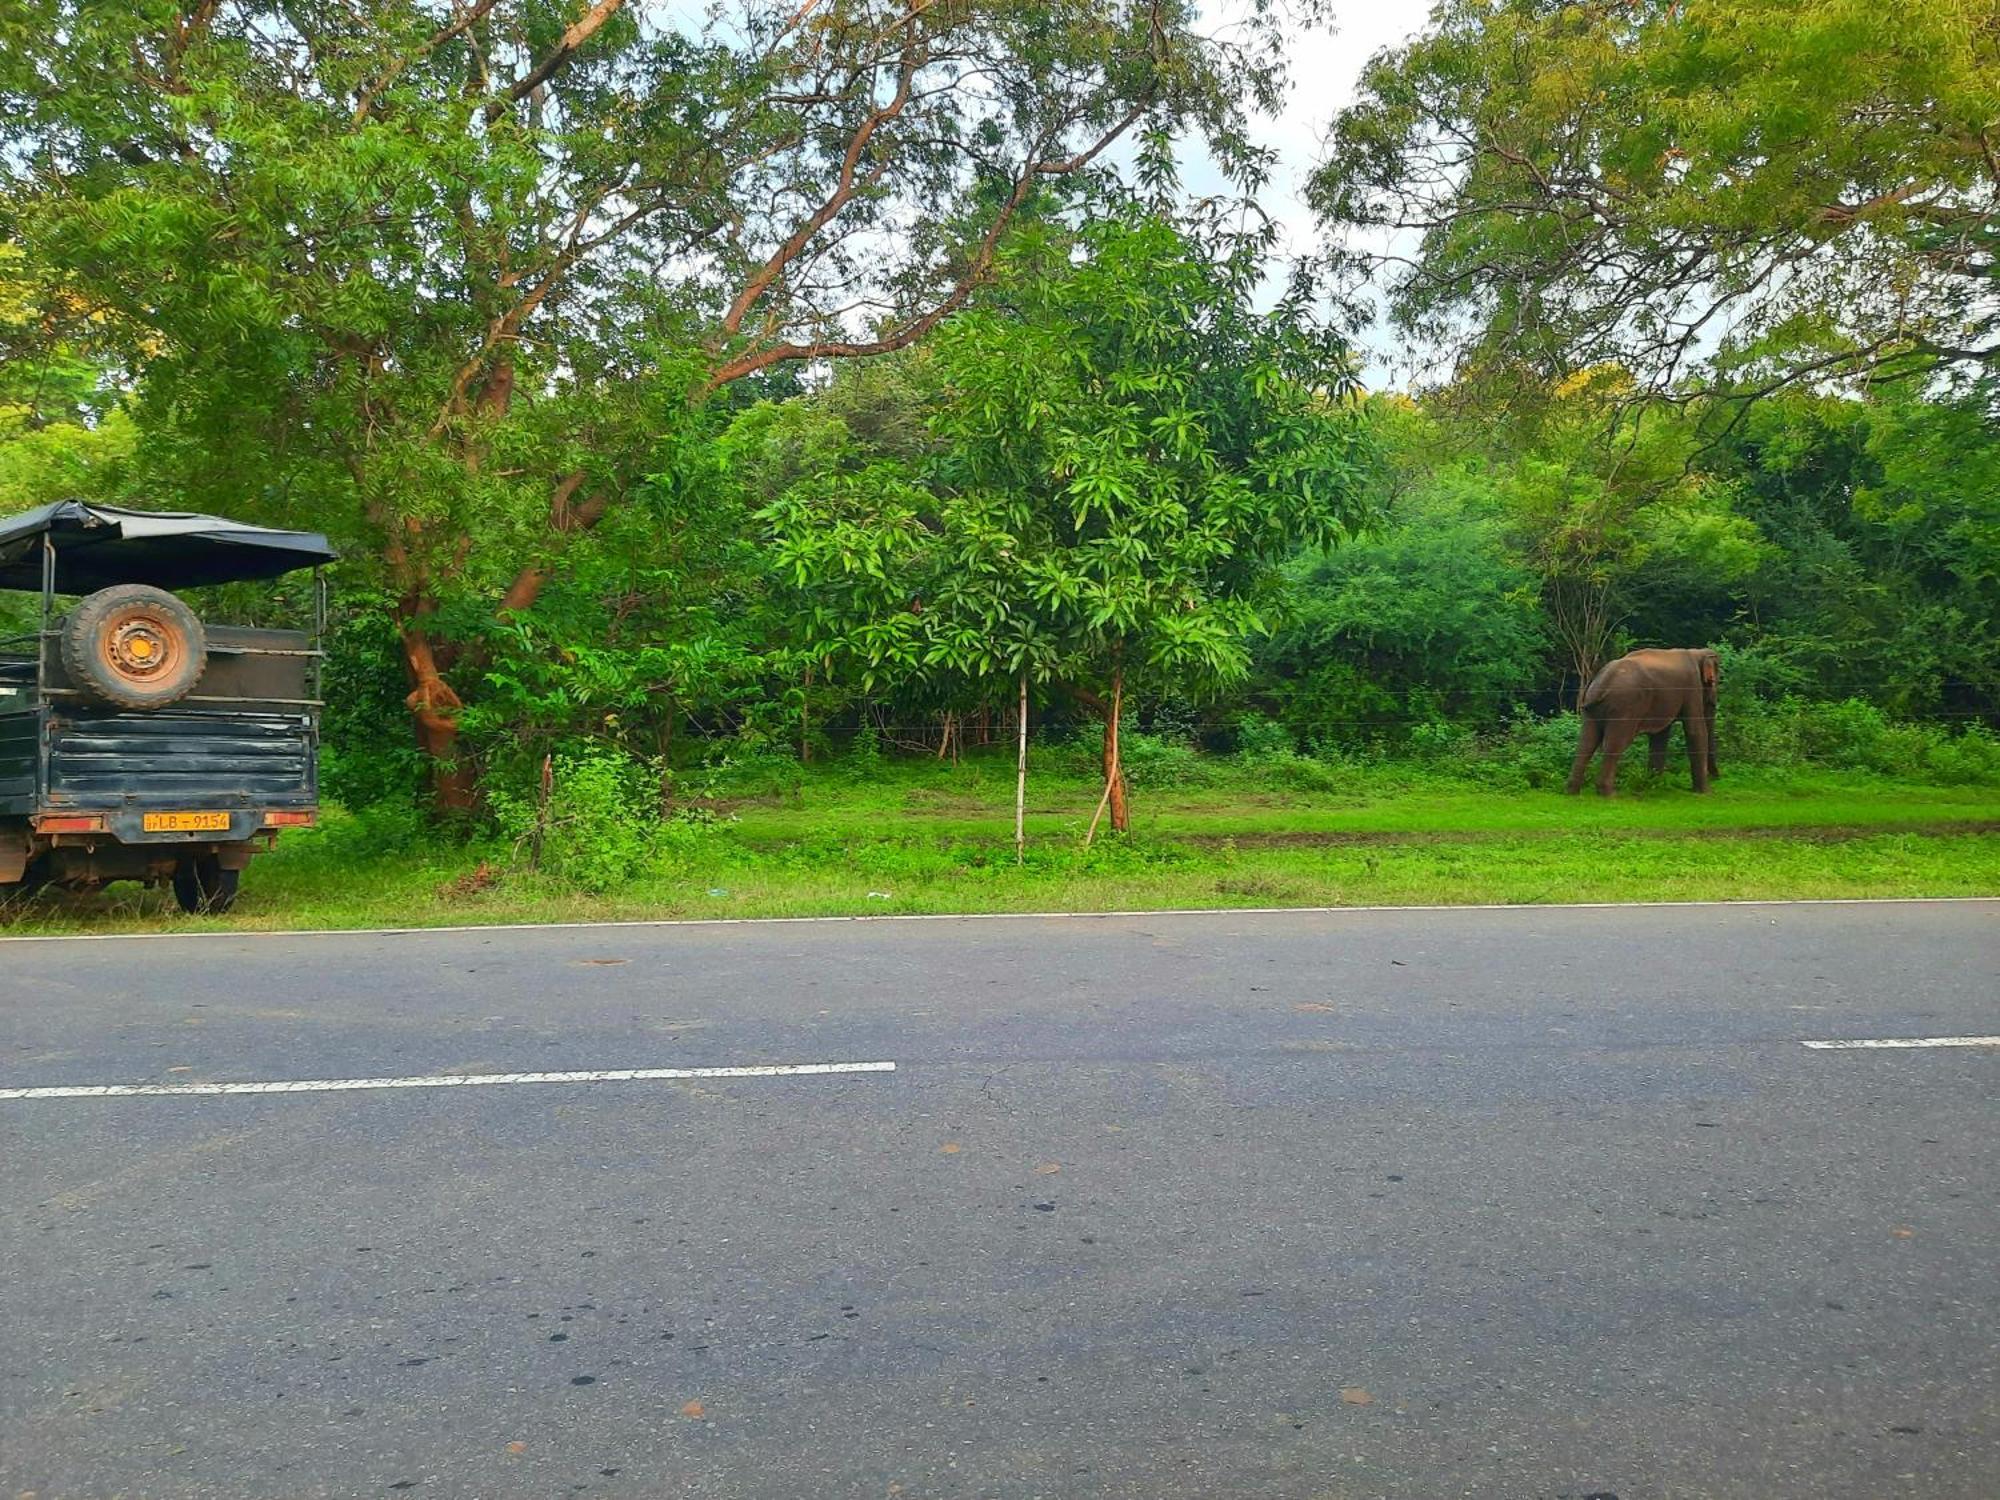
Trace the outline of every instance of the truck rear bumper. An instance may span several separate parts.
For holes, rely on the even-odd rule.
[[[0,822],[0,888],[23,881],[33,865],[36,879],[59,883],[165,879],[183,859],[196,854],[214,854],[224,868],[243,868],[254,854],[268,850],[284,827],[299,827],[316,816],[313,809],[232,809],[226,829],[145,829],[143,810],[82,813],[63,812]]]
[[[48,811],[31,820],[35,833],[61,844],[114,842],[125,845],[197,845],[245,841],[274,826],[301,826],[314,820],[312,809],[254,809],[203,810],[196,807],[170,810],[132,808]]]

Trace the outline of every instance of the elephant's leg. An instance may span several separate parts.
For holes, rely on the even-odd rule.
[[[1605,720],[1597,787],[1599,794],[1605,796],[1614,795],[1619,759],[1637,736],[1637,719],[1610,715]]]
[[[1566,788],[1567,793],[1574,794],[1579,791],[1588,774],[1590,762],[1602,738],[1602,722],[1595,716],[1586,711],[1581,717],[1581,727],[1578,747]]]
[[[1707,721],[1698,704],[1692,713],[1687,714],[1684,722],[1693,788],[1696,793],[1706,793],[1709,789],[1713,749]]]
[[[1667,728],[1649,735],[1649,771],[1656,775],[1664,772],[1667,765],[1671,725]]]

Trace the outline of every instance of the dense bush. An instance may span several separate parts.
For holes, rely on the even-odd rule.
[[[1744,703],[1718,715],[1718,745],[1725,767],[1731,758],[1750,764],[1848,769],[1936,784],[2000,784],[2000,737],[1976,722],[1955,733],[1941,724],[1893,720],[1874,705],[1854,698],[1827,704],[1786,697],[1771,704]]]
[[[1407,739],[1417,728],[1439,724],[1486,727],[1545,678],[1546,638],[1524,570],[1508,556],[1499,501],[1487,476],[1471,466],[1460,466],[1432,476],[1394,503],[1375,532],[1326,552],[1301,556],[1289,569],[1290,613],[1259,650],[1253,691],[1289,729],[1296,746],[1324,749]]]
[[[641,872],[658,853],[661,822],[657,770],[612,747],[587,745],[554,754],[546,793],[523,794],[506,787],[490,791],[491,810],[498,829],[512,843],[516,857],[581,890],[606,892]]]
[[[350,603],[343,617],[336,618],[329,636],[322,680],[323,697],[321,779],[323,793],[331,800],[354,810],[382,805],[415,806],[423,781],[423,759],[410,731],[404,697],[408,690],[387,610]]]

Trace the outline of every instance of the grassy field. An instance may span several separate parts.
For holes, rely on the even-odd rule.
[[[183,919],[161,893],[123,885],[88,897],[54,896],[19,905],[3,919],[11,932],[418,925],[616,919],[1269,906],[2000,895],[2000,789],[1928,787],[1842,773],[1748,771],[1727,776],[1707,798],[1691,795],[1681,766],[1656,780],[1630,764],[1618,799],[1568,798],[1551,789],[1485,787],[1413,766],[1316,770],[1191,760],[1135,776],[1133,834],[1080,847],[1099,788],[1075,756],[1039,772],[1031,784],[1028,862],[1013,861],[1011,765],[997,757],[951,766],[913,759],[710,776],[659,836],[622,835],[634,849],[608,879],[534,868],[523,846],[427,836],[411,820],[330,812],[322,829],[289,836],[247,873],[237,913],[227,919]]]

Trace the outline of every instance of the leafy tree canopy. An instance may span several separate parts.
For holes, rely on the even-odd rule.
[[[76,0],[19,0],[0,17],[0,217],[40,264],[106,316],[143,381],[139,413],[152,480],[177,499],[322,525],[348,542],[351,568],[372,570],[393,600],[420,735],[440,761],[451,762],[473,654],[450,624],[470,603],[509,614],[533,606],[559,557],[636,489],[655,433],[680,426],[688,394],[770,377],[785,364],[894,349],[919,338],[988,278],[998,241],[1026,204],[1080,202],[1111,178],[1112,145],[1135,132],[1156,161],[1177,129],[1199,133],[1242,184],[1255,184],[1267,164],[1245,133],[1246,111],[1275,102],[1283,71],[1275,16],[1257,0],[1241,25],[1205,30],[1185,0],[760,0],[706,11],[601,0],[398,0],[98,5]]]
[[[1356,102],[1335,119],[1312,193],[1349,284],[1377,274],[1394,326],[1463,374],[1486,373],[1491,396],[1528,377],[1552,383],[1579,369],[1609,362],[1637,376],[1635,395],[1758,395],[1792,382],[1921,371],[1984,383],[2000,350],[1993,297],[2000,163],[2000,2],[1983,0],[1444,0],[1424,36],[1371,62]],[[1699,373],[1719,387],[1683,384]]]
[[[1280,562],[1294,546],[1329,544],[1363,519],[1370,458],[1344,347],[1309,332],[1291,308],[1261,315],[1250,306],[1261,262],[1253,252],[1216,255],[1160,220],[1129,214],[1085,230],[1074,261],[1034,233],[1025,234],[994,297],[949,322],[930,352],[932,456],[847,464],[794,485],[766,509],[779,569],[800,592],[814,652],[851,664],[865,685],[932,673],[972,683],[1026,674],[1116,705],[1127,675],[1197,694],[1245,677],[1248,639],[1266,629]]]

